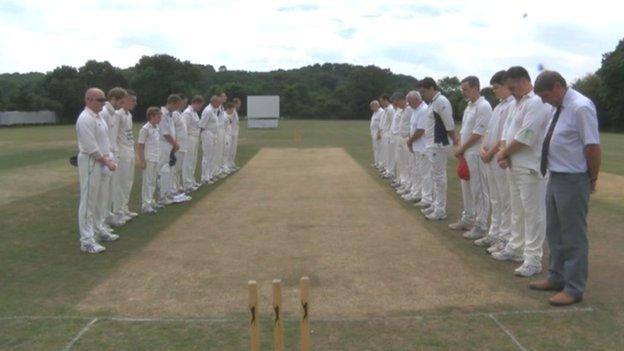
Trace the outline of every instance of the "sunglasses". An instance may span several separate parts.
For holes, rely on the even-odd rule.
[[[106,102],[106,98],[95,98],[91,99],[101,103],[105,103]]]

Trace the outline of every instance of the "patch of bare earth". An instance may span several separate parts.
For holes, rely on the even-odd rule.
[[[136,316],[221,316],[235,312],[246,312],[247,300],[246,282],[250,279],[258,280],[263,310],[269,312],[272,279],[281,278],[284,282],[284,311],[297,313],[298,305],[296,284],[302,275],[312,278],[312,312],[314,316],[347,317],[393,314],[447,307],[470,307],[496,303],[534,306],[534,302],[516,291],[506,289],[496,276],[485,274],[477,267],[466,267],[454,253],[449,251],[411,214],[377,183],[342,148],[317,149],[262,149],[245,167],[160,233],[147,247],[122,264],[118,270],[94,289],[78,306],[83,311],[105,310],[116,314]]]

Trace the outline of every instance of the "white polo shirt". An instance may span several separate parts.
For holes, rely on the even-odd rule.
[[[475,102],[469,101],[463,113],[462,124],[460,132],[460,141],[463,145],[470,138],[473,133],[482,136],[486,133],[488,124],[492,114],[492,108],[488,101],[481,95]],[[481,145],[481,141],[478,141],[465,150],[465,154],[479,154]]]
[[[592,101],[572,88],[568,88],[563,99],[561,111],[553,132],[549,147],[548,158],[548,168],[550,171],[566,173],[582,173],[587,172],[587,162],[584,151],[587,145],[596,144],[600,144],[597,115],[595,107]]]
[[[508,118],[509,120],[508,127],[504,133],[504,140],[509,144],[511,140],[515,140],[523,144],[520,149],[510,156],[511,166],[513,168],[520,167],[530,169],[539,173],[540,169],[541,152],[543,141],[553,110],[552,106],[544,104],[541,99],[531,91],[520,99],[511,107]]]
[[[189,105],[182,114],[187,130],[188,135],[198,137],[200,133],[199,120],[200,122],[199,116],[192,106]]]
[[[413,136],[417,130],[425,130],[427,122],[428,110],[428,106],[423,100],[420,105],[414,109],[411,117],[410,124],[410,136]],[[423,133],[420,138],[416,139],[412,144],[412,150],[416,152],[424,153],[426,148],[426,139]]]
[[[395,136],[399,136],[400,128],[400,121],[404,110],[399,108],[398,108],[394,110],[394,115],[393,115],[390,129],[390,133]]]
[[[380,129],[381,118],[382,118],[384,110],[380,107],[377,111],[373,113],[371,117],[370,128],[370,132],[372,137],[375,138],[377,133]]]
[[[435,140],[435,132],[436,120],[435,116],[438,115],[442,124],[439,128],[443,128],[447,131],[453,131],[455,127],[452,112],[452,106],[447,98],[439,92],[437,92],[428,106],[428,111],[427,122],[425,130],[426,148],[452,146],[453,142],[450,137],[448,139],[449,145],[443,145],[443,143]]]
[[[382,132],[386,137],[390,136],[391,132],[391,127],[393,119],[395,112],[394,108],[390,103],[384,110],[384,114],[383,123],[381,126]]]
[[[104,106],[100,113],[100,117],[105,121],[108,127],[108,131],[110,146],[110,151],[114,153],[118,150],[117,140],[119,128],[119,122],[117,114],[116,116],[116,111],[110,102],[107,101]]]
[[[117,116],[116,116],[119,123],[119,127],[117,138],[117,142],[120,154],[122,153],[126,156],[134,156],[134,145],[135,141],[133,135],[132,114],[122,108],[116,111]]]
[[[503,130],[506,123],[510,108],[513,104],[514,99],[512,94],[505,99],[499,102],[499,104],[493,109],[491,117],[487,126],[487,131],[485,136],[481,144],[489,150],[497,146],[501,139]]]
[[[160,133],[158,125],[153,125],[148,121],[141,129],[138,136],[138,144],[144,144],[144,157],[145,161],[153,162],[158,163],[160,159]]]
[[[400,119],[399,126],[399,135],[403,138],[408,138],[410,134],[410,130],[411,124],[410,125],[412,115],[413,113],[413,109],[408,105],[403,112]]]
[[[97,159],[103,156],[109,156],[110,152],[110,142],[108,134],[108,127],[105,121],[96,113],[87,107],[86,106],[79,116],[76,123],[76,129],[79,149],[80,153],[85,154]]]
[[[164,136],[169,134],[175,141],[176,136],[173,118],[173,113],[168,110],[165,106],[161,107],[162,116],[161,121],[158,125],[161,137],[160,140],[164,143],[168,143]]]
[[[172,119],[175,131],[175,135],[180,147],[178,151],[181,152],[186,152],[187,150],[188,137],[188,133],[186,125],[184,119],[178,110],[172,113]]]
[[[238,136],[239,132],[239,116],[236,110],[235,110],[232,117],[231,123],[232,131],[232,135],[237,136]]]
[[[199,127],[212,134],[215,136],[218,132],[218,125],[219,123],[217,114],[220,113],[219,108],[213,108],[210,104],[205,107],[202,113],[201,118],[199,123]]]

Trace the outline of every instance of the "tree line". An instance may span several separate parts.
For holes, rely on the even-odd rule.
[[[116,86],[133,89],[138,93],[139,101],[135,115],[141,119],[147,106],[159,106],[170,93],[182,93],[188,96],[200,94],[207,98],[214,93],[225,91],[230,98],[237,97],[243,101],[242,114],[246,114],[246,95],[279,95],[281,99],[281,116],[292,118],[363,119],[370,118],[369,101],[384,92],[389,94],[398,90],[408,91],[415,88],[418,81],[416,77],[392,73],[389,69],[348,64],[315,64],[295,69],[266,72],[229,71],[224,65],[215,70],[213,66],[182,61],[170,55],[143,56],[135,66],[124,69],[113,66],[108,62],[88,61],[81,67],[60,66],[47,73],[0,74],[0,110],[13,110],[32,111],[46,109],[55,111],[63,123],[73,123],[83,106],[83,94],[87,87],[96,86],[106,90]],[[601,68],[596,72],[574,82],[573,86],[593,100],[597,107],[602,130],[624,130],[624,38],[613,51],[603,55]],[[460,120],[466,103],[461,93],[459,77],[445,77],[437,80],[441,90],[451,101],[456,119]],[[490,88],[484,88],[481,93],[495,106],[496,99]],[[481,82],[486,87],[488,82]]]

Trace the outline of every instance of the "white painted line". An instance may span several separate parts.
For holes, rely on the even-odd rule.
[[[523,347],[513,334],[492,314],[487,315],[509,336],[520,351],[527,351],[527,349]]]
[[[65,316],[61,315],[59,316],[16,316],[0,317],[0,321],[9,320],[69,320],[73,319],[80,320],[89,320],[94,318],[96,317],[80,316]]]
[[[595,311],[594,307],[588,306],[590,307],[578,308],[578,307],[550,309],[544,310],[529,310],[509,311],[495,312],[489,314],[495,315],[499,315],[499,316],[503,315],[526,314],[549,314],[568,313],[591,312]]]
[[[104,317],[100,319],[123,322],[187,322],[191,323],[195,322],[199,322],[206,323],[204,322],[213,323],[226,323],[230,322],[239,324],[240,320],[229,319],[211,318],[145,318],[123,317]]]
[[[78,340],[99,320],[98,318],[94,318],[81,329],[78,333],[62,350],[65,351],[69,351]]]
[[[557,309],[531,310],[516,310],[496,312],[451,313],[447,314],[427,315],[381,316],[355,317],[324,317],[314,318],[314,321],[323,322],[358,322],[392,320],[412,320],[435,319],[444,319],[460,317],[483,317],[512,315],[551,314],[592,312],[596,310],[592,306],[582,308],[574,307]],[[15,320],[91,320],[96,319],[100,321],[104,320],[108,320],[120,322],[158,322],[219,323],[237,323],[241,321],[237,319],[213,318],[208,317],[188,318],[166,317],[159,318],[155,317],[146,317],[96,316],[31,316],[27,315],[25,316],[10,316],[0,317],[0,321]],[[287,316],[284,320],[298,320],[299,318],[295,316]]]

